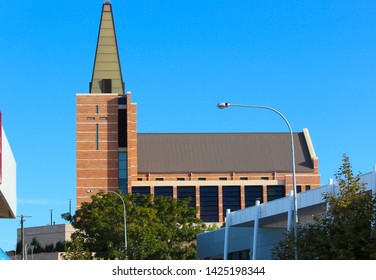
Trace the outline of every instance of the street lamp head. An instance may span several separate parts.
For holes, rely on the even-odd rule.
[[[221,102],[217,104],[217,108],[220,109],[229,108],[227,107],[231,106],[231,104],[227,102]]]

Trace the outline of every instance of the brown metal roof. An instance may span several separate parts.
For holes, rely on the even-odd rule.
[[[176,133],[153,134],[147,133],[138,133],[138,172],[143,173],[183,173],[187,172],[200,173],[241,172],[291,172],[291,145],[289,133]],[[294,133],[296,168],[296,172],[313,172],[313,166],[305,138],[303,133]]]

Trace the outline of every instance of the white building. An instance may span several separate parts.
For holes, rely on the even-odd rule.
[[[289,226],[288,221],[288,216],[292,214],[293,204],[294,202],[291,195],[273,201],[229,213],[226,219],[227,234],[225,228],[203,233],[197,236],[197,257],[201,259],[222,259],[227,252],[228,259],[251,259],[256,248],[255,259],[271,259],[271,252],[273,248],[282,238],[284,233]],[[325,209],[325,204],[322,197],[326,193],[333,193],[339,191],[335,184],[331,181],[328,185],[297,194],[299,222],[303,223],[311,221],[314,214],[324,213]],[[366,190],[376,193],[376,165],[372,171],[360,176],[362,182],[366,183]],[[255,232],[257,237],[257,241],[254,241]],[[227,244],[225,247],[225,240],[227,240]]]
[[[64,243],[71,240],[71,235],[75,230],[71,224],[59,224],[57,225],[40,226],[30,227],[24,228],[24,237],[25,251],[28,251],[25,255],[25,260],[61,260],[63,252],[55,251],[57,252],[49,252],[37,253],[33,251],[33,240],[37,241],[41,247],[45,248],[47,246],[51,245],[55,246],[59,242]],[[20,242],[21,240],[21,231],[20,227],[17,231],[17,241]],[[21,255],[13,257],[16,259],[21,259]]]
[[[17,205],[16,192],[16,163],[11,149],[4,131],[2,125],[2,117],[0,112],[0,170],[0,218],[15,218],[16,216]]]

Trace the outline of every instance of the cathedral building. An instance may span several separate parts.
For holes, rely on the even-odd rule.
[[[94,66],[88,93],[76,94],[76,204],[78,209],[83,202],[91,201],[91,192],[106,191],[120,191],[124,193],[150,194],[154,196],[170,196],[177,199],[191,198],[190,204],[199,209],[198,216],[205,222],[223,222],[226,209],[236,210],[253,206],[258,199],[262,203],[286,196],[293,189],[292,174],[290,133],[137,133],[137,106],[131,99],[131,93],[125,90],[120,61],[111,2],[104,2],[102,10]],[[293,133],[295,149],[297,191],[301,192],[320,187],[320,175],[318,169],[318,160],[308,130]]]

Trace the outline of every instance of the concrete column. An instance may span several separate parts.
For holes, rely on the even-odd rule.
[[[288,211],[287,226],[287,230],[291,231],[292,221],[293,208],[294,204],[293,190],[290,190],[289,195],[289,204]]]
[[[256,200],[256,205],[255,203],[256,211],[256,216],[254,222],[254,232],[253,236],[252,255],[252,260],[256,260],[257,256],[257,247],[258,229],[259,225],[260,209],[260,201],[258,200]]]
[[[224,260],[228,260],[228,250],[229,232],[231,216],[230,215],[231,211],[230,209],[226,209],[226,224],[225,228],[224,245],[223,258]]]

